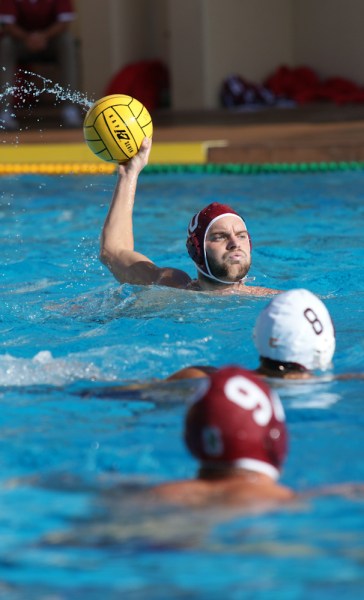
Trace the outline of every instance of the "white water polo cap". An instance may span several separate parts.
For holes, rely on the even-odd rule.
[[[305,289],[295,289],[276,295],[260,314],[257,319],[254,331],[254,341],[260,357],[284,363],[294,363],[308,370],[326,370],[330,365],[335,349],[335,333],[334,326],[329,313],[322,301],[316,295]]]

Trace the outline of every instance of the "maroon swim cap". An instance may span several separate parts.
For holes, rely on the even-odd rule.
[[[234,466],[263,473],[277,479],[287,451],[287,436],[284,411],[277,393],[251,372],[237,367],[227,367],[218,370],[209,377],[207,390],[201,390],[196,401],[191,405],[187,413],[185,423],[185,442],[192,454],[206,466]]]
[[[241,219],[245,223],[242,217],[234,210],[230,206],[213,202],[193,216],[188,227],[188,234],[186,244],[187,249],[190,256],[195,263],[199,271],[208,277],[215,279],[212,275],[207,260],[205,250],[205,239],[209,228],[217,218],[225,216],[234,215]]]

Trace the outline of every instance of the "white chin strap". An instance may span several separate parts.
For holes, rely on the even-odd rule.
[[[248,458],[243,458],[237,460],[233,463],[236,467],[256,472],[261,473],[270,477],[274,480],[277,480],[279,477],[279,470],[272,465],[268,463],[259,460]]]
[[[209,273],[208,273],[204,271],[197,265],[196,266],[197,270],[206,277],[219,283],[226,285],[237,285],[245,281],[246,280],[246,276],[245,276],[237,281],[225,281],[216,277],[212,274],[210,270],[209,271]],[[207,268],[209,269],[208,265],[207,260],[205,260]]]
[[[280,474],[279,470],[269,463],[264,462],[256,459],[247,458],[243,458],[228,462],[221,463],[215,462],[205,461],[201,463],[204,468],[209,469],[213,468],[216,469],[222,468],[233,467],[247,470],[263,474],[269,477],[275,481],[278,480]]]

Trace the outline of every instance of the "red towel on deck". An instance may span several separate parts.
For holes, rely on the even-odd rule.
[[[281,66],[270,76],[266,79],[265,86],[273,92],[277,97],[290,99],[300,104],[316,101],[324,100],[334,102],[341,105],[347,103],[359,103],[364,102],[364,89],[359,86],[355,83],[343,77],[332,77],[322,82],[311,68],[304,66],[295,68],[291,68],[286,66]]]
[[[121,69],[110,81],[105,91],[105,95],[116,94],[124,94],[132,96],[144,104],[149,111],[168,105],[169,87],[169,75],[167,67],[161,62],[157,60],[149,60],[130,64]]]

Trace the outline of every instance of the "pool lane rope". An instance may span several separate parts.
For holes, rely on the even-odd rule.
[[[143,173],[153,174],[174,173],[190,173],[201,174],[205,173],[218,174],[244,174],[248,175],[261,174],[306,173],[345,171],[356,171],[364,169],[364,161],[341,161],[339,162],[282,163],[242,164],[234,164],[230,163],[222,164],[209,163],[205,164],[149,164],[144,168]],[[82,175],[88,174],[92,175],[111,174],[116,171],[115,163],[99,163],[26,163],[0,164],[0,175],[27,174],[34,174],[57,175],[63,174]]]

